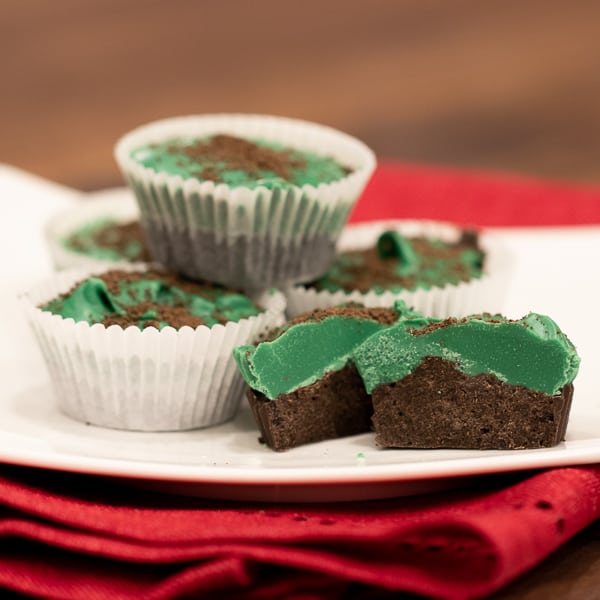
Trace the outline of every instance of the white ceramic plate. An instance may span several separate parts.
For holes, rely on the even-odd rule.
[[[582,360],[566,442],[550,449],[519,451],[377,450],[372,433],[304,446],[279,454],[257,443],[258,434],[248,410],[244,407],[233,422],[216,428],[180,433],[146,433],[124,432],[87,426],[64,416],[57,410],[42,359],[14,298],[15,292],[50,269],[41,236],[41,222],[57,210],[75,201],[66,191],[44,187],[39,181],[0,168],[0,194],[19,194],[20,203],[11,205],[12,237],[0,243],[0,251],[15,258],[4,279],[0,301],[0,387],[0,460],[10,463],[123,478],[133,483],[176,493],[228,499],[274,501],[334,501],[379,498],[426,492],[465,483],[475,476],[501,472],[600,462],[600,380],[597,374],[600,355],[596,342],[600,334],[596,313],[600,287],[600,228],[495,230],[515,255],[515,272],[505,311],[516,318],[531,309],[553,316],[578,347]],[[127,200],[127,191],[112,191],[110,197],[120,194]]]

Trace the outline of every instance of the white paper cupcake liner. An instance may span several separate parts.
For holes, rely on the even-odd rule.
[[[79,322],[43,311],[38,307],[72,288],[74,284],[93,274],[109,270],[105,268],[93,270],[73,270],[65,271],[21,294],[20,299],[46,360],[59,408],[74,419],[99,426],[140,431],[172,431],[205,427],[218,424],[233,417],[242,398],[243,381],[232,355],[233,347],[255,342],[262,335],[281,325],[285,308],[285,299],[281,293],[271,289],[255,299],[265,310],[259,315],[222,325],[162,329],[112,326]],[[136,264],[123,267],[128,270],[145,270],[147,265]]]
[[[411,290],[376,292],[347,291],[341,290],[334,292],[296,285],[286,287],[283,291],[286,296],[288,318],[318,308],[325,308],[349,302],[357,302],[369,307],[381,307],[392,306],[397,299],[402,299],[408,305],[428,316],[437,318],[458,317],[484,312],[501,313],[509,284],[512,260],[509,253],[492,233],[484,232],[479,235],[479,245],[485,251],[484,272],[480,278],[465,282],[426,289],[422,288]],[[432,221],[401,221],[393,220],[370,222],[346,227],[339,240],[339,251],[357,250],[373,246],[382,232],[393,229],[408,237],[424,236],[452,242],[459,239],[462,229],[452,224]]]
[[[121,267],[132,262],[125,260],[103,260],[70,249],[64,244],[65,239],[76,232],[82,227],[95,221],[102,219],[112,220],[120,224],[139,220],[139,209],[132,194],[130,198],[123,195],[123,190],[108,190],[92,200],[85,200],[78,205],[61,212],[54,216],[46,225],[44,232],[54,265],[56,269],[79,268],[95,269],[105,267],[109,265]]]
[[[314,278],[325,272],[334,254],[336,241],[354,204],[363,190],[375,167],[374,153],[359,140],[331,128],[307,122],[277,117],[254,115],[224,114],[175,118],[156,122],[136,129],[122,138],[115,148],[116,160],[139,202],[143,224],[153,258],[172,269],[192,277],[250,289],[256,289]],[[331,183],[278,189],[235,187],[159,173],[136,162],[129,156],[132,150],[145,144],[180,136],[202,137],[217,133],[223,133],[251,139],[265,139],[298,149],[332,157],[353,170],[347,177]]]

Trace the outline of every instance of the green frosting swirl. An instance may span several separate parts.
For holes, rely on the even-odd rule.
[[[420,262],[419,256],[409,239],[403,236],[398,232],[394,230],[384,232],[380,235],[377,241],[377,249],[379,256],[382,260],[393,258],[397,259],[397,264],[395,268],[395,273],[400,276],[411,274],[418,270]]]
[[[442,322],[434,319],[406,319],[389,328],[375,334],[353,351],[353,358],[369,394],[378,385],[398,381],[415,370],[425,357],[434,356],[455,362],[458,369],[469,375],[488,373],[509,384],[522,386],[551,395],[558,394],[563,386],[573,381],[578,371],[580,360],[572,343],[559,329],[555,322],[547,316],[531,313],[520,320],[510,321],[499,316],[479,315],[456,321],[450,320],[437,327],[431,325]]]
[[[215,286],[198,287],[198,293],[192,293],[174,285],[170,281],[151,276],[144,280],[143,276],[130,280],[124,278],[117,286],[108,284],[102,277],[91,277],[77,284],[68,294],[52,300],[40,307],[44,310],[78,321],[85,321],[91,324],[118,322],[120,318],[143,329],[147,324],[160,328],[170,325],[177,328],[186,324],[193,326],[204,324],[209,326],[230,321],[236,321],[258,314],[259,310],[247,296]]]
[[[231,187],[242,187],[254,188],[261,186],[269,189],[308,185],[317,186],[322,183],[328,183],[339,180],[347,176],[348,170],[332,158],[313,153],[289,148],[279,143],[262,139],[246,140],[223,135],[200,138],[171,138],[159,143],[147,144],[134,149],[130,155],[135,161],[156,171],[188,178],[195,178],[201,181],[208,180],[226,184]],[[217,154],[213,158],[203,151],[197,150],[204,144],[209,144],[217,138],[226,138],[247,146],[244,150],[244,160],[239,160],[240,156],[235,156],[235,160]],[[252,163],[252,146],[257,154],[266,148],[270,161],[260,158]]]

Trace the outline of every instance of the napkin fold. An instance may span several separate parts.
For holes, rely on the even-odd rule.
[[[471,489],[410,498],[354,503],[318,505],[241,504],[182,498],[141,491],[116,480],[3,465],[0,470],[0,587],[28,595],[56,599],[114,600],[219,597],[248,600],[393,597],[400,591],[447,599],[482,598],[534,566],[565,541],[600,516],[600,465],[556,469],[537,473],[503,475],[484,480]],[[407,165],[381,165],[352,216],[353,221],[387,218],[431,218],[478,225],[564,225],[600,223],[600,189],[507,176],[464,172]]]
[[[97,478],[4,466],[0,474],[1,519],[0,585],[18,592],[55,599],[120,600],[144,598],[156,600],[212,596],[257,600],[265,598],[374,598],[402,591],[438,598],[456,599],[485,597],[534,565],[600,515],[600,466],[555,469],[528,476],[501,477],[472,489],[411,498],[329,505],[262,505],[175,498],[129,488]]]

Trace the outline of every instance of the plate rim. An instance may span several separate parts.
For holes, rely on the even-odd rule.
[[[480,456],[462,458],[458,455],[449,459],[381,464],[369,464],[367,460],[362,464],[322,467],[309,466],[299,467],[262,467],[258,465],[224,466],[180,464],[170,461],[162,462],[100,457],[63,452],[33,445],[29,448],[15,447],[10,443],[10,431],[0,431],[0,461],[15,465],[50,469],[58,471],[139,480],[241,486],[304,486],[317,487],[375,483],[396,483],[481,475],[545,468],[600,463],[600,437],[566,441],[552,448],[528,450],[486,451]],[[118,187],[80,195],[89,199],[105,197],[112,199],[120,194],[130,193],[127,188]],[[600,230],[599,225],[539,228],[535,231],[569,230],[587,228]],[[534,228],[485,227],[486,232],[526,231]],[[366,226],[375,221],[360,221],[349,226]],[[387,221],[415,221],[413,220],[388,219]]]

